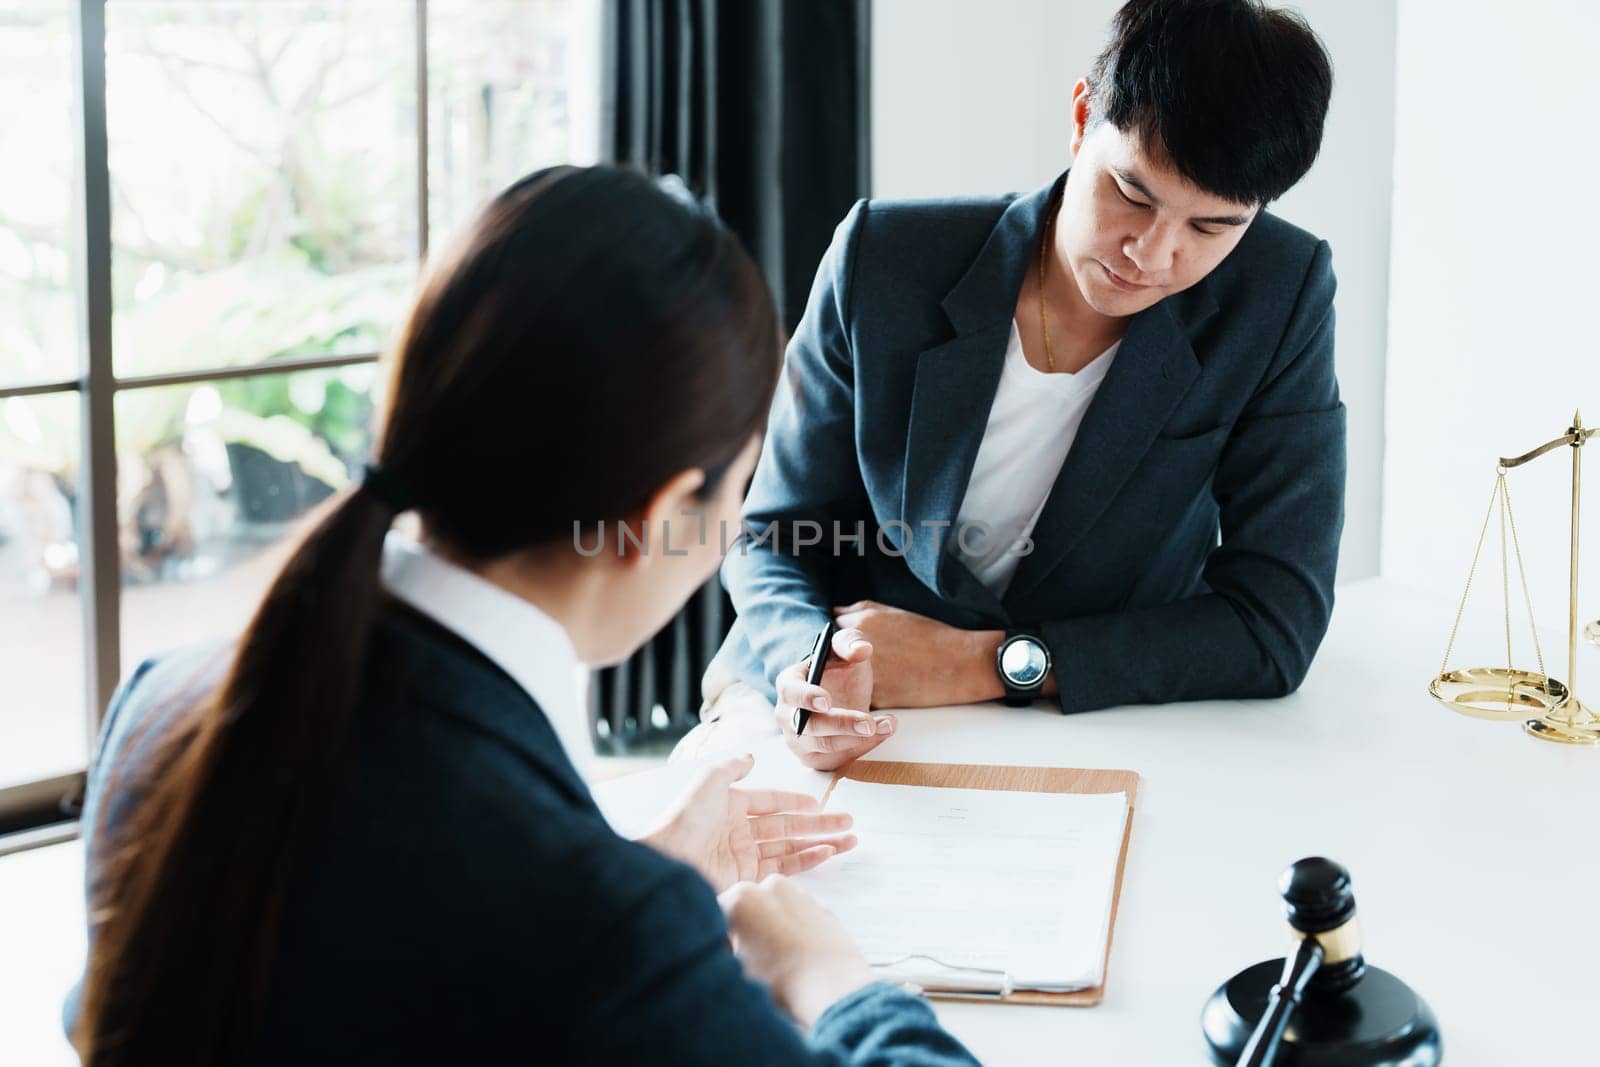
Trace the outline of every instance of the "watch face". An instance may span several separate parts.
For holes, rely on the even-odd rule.
[[[1001,670],[1012,685],[1021,688],[1028,688],[1038,684],[1043,680],[1047,669],[1047,660],[1045,651],[1039,643],[1029,638],[1011,640],[1002,651],[1000,660]]]

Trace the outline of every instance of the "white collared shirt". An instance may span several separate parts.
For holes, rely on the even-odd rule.
[[[573,766],[587,779],[594,756],[584,708],[588,671],[579,660],[565,628],[532,603],[450,562],[400,532],[391,532],[384,542],[381,571],[384,586],[397,598],[467,641],[515,680],[544,711]]]

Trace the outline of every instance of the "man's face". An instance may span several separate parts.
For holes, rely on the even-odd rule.
[[[1077,151],[1056,224],[1055,243],[1087,303],[1099,314],[1115,317],[1130,316],[1200,281],[1232,251],[1259,210],[1259,205],[1239,205],[1203,191],[1180,176],[1163,156],[1147,151],[1137,131],[1124,132],[1106,121],[1077,136]]]

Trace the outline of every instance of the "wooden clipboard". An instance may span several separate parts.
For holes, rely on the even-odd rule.
[[[1132,827],[1140,776],[1134,771],[1116,770],[927,763],[860,760],[838,772],[821,799],[824,809],[839,779],[847,778],[866,783],[1012,791],[1083,794],[1126,793],[1128,812],[1119,856],[1107,933],[1106,958],[1102,975],[1109,975],[1109,962]],[[1100,986],[1070,992],[1016,991],[996,1002],[1035,1005],[1089,1007],[1101,1002],[1104,992],[1104,976]],[[930,999],[942,996],[937,992],[929,991]]]

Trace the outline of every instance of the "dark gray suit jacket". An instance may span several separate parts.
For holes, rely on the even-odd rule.
[[[1062,178],[1021,198],[858,202],[838,228],[792,342],[744,515],[750,535],[729,554],[721,572],[739,616],[718,656],[726,667],[770,697],[775,673],[804,658],[830,607],[870,598],[968,629],[1039,626],[1052,655],[1063,711],[1077,712],[1121,704],[1286,695],[1302,681],[1329,622],[1343,510],[1346,422],[1334,372],[1334,280],[1327,243],[1267,213],[1259,215],[1233,252],[1205,280],[1135,316],[1057,478],[1009,590],[999,599],[959,560],[951,524],[959,513],[1003,363],[1017,294],[1036,253],[1044,212]]]
[[[727,927],[711,889],[694,870],[612,833],[538,705],[501,669],[455,635],[395,603],[376,628],[360,685],[357,753],[320,844],[291,882],[260,1046],[249,1062],[261,1064],[638,1063],[882,1064],[903,1067],[965,1067],[976,1062],[937,1023],[927,1003],[887,984],[876,983],[830,1007],[807,1036],[780,1014],[765,989],[747,978],[729,948]],[[140,668],[114,699],[91,775],[85,827],[89,882],[96,885],[116,836],[178,711],[219,682],[231,650],[212,646],[160,658]],[[71,1030],[76,996],[65,1011]]]

